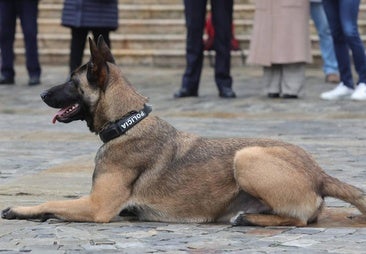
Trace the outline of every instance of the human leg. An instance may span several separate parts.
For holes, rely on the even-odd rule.
[[[231,54],[232,23],[233,17],[233,0],[211,0],[212,12],[212,20],[215,30],[214,45],[214,49],[216,53],[215,62],[215,81],[218,88],[221,97],[230,98],[235,97],[235,93],[232,90],[232,77],[230,76]]]
[[[338,65],[335,54],[334,49],[333,41],[328,23],[327,18],[325,14],[323,6],[321,2],[311,2],[310,8],[311,12],[311,16],[315,25],[319,38],[320,47],[322,58],[324,63],[323,68],[325,75],[334,74],[338,74]]]
[[[14,49],[13,47],[15,34],[16,16],[16,7],[14,1],[0,1],[0,36],[1,58],[1,77],[0,84],[14,84],[14,77],[15,73],[14,68]]]
[[[328,21],[331,30],[334,46],[334,48],[338,64],[340,75],[341,80],[344,85],[352,90],[354,85],[352,76],[350,59],[349,52],[349,48],[344,34],[341,23],[341,19],[339,13],[340,8],[339,1],[331,0],[323,0],[323,4],[324,8]]]
[[[86,28],[80,28],[72,27],[71,29],[72,39],[71,37],[70,56],[69,65],[70,69],[70,73],[80,66],[82,62],[83,54],[85,46],[86,38],[86,37],[88,33],[88,29]]]
[[[282,76],[280,65],[273,64],[275,65],[268,66],[264,66],[263,69],[263,83],[265,88],[267,92],[268,97],[273,98],[278,98],[281,93],[280,81]]]
[[[340,8],[340,18],[344,36],[346,41],[348,45],[351,50],[354,62],[355,68],[358,74],[359,78],[359,83],[366,83],[366,56],[364,46],[359,34],[358,30],[358,26],[357,22],[359,10],[360,0],[339,0]]]
[[[182,80],[182,87],[173,97],[180,98],[178,97],[196,96],[198,95],[198,91],[203,61],[203,41],[202,39],[204,27],[206,10],[207,0],[184,0],[185,13],[186,27],[187,31],[186,40],[186,68]]]
[[[41,69],[39,61],[37,38],[38,29],[37,25],[38,9],[38,0],[22,0],[18,2],[17,11],[19,16],[24,37],[25,48],[26,54],[26,65],[30,79],[29,84],[32,85],[36,85],[40,83],[39,79],[41,74]]]
[[[283,64],[281,65],[282,73],[281,88],[283,97],[286,98],[297,98],[298,95],[302,88],[305,83],[305,68],[306,64],[304,63],[293,63],[289,64]]]

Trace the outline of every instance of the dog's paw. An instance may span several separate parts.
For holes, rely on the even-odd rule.
[[[239,213],[230,219],[230,224],[233,226],[251,226],[254,224],[247,220],[246,215],[245,213],[241,211],[242,212],[237,212]]]
[[[15,219],[17,218],[17,214],[12,210],[13,209],[9,207],[5,209],[1,212],[1,218],[4,219],[9,219],[7,220]]]

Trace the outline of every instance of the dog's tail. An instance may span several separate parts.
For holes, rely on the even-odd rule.
[[[360,189],[356,187],[341,181],[338,179],[328,175],[324,173],[323,181],[323,185],[322,192],[323,196],[327,196],[337,198],[349,203],[350,203],[356,207],[364,214],[366,214],[366,196],[365,192]]]

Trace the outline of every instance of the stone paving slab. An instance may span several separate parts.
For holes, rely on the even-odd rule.
[[[280,139],[300,145],[310,152],[328,173],[366,190],[366,124],[365,102],[339,101],[320,101],[319,93],[333,87],[324,83],[322,73],[318,70],[308,70],[307,83],[300,100],[267,99],[260,82],[261,69],[249,67],[237,67],[233,69],[234,86],[238,96],[235,100],[218,99],[211,68],[206,68],[203,73],[200,97],[175,100],[171,96],[180,85],[182,69],[155,69],[140,67],[122,67],[128,78],[145,96],[150,96],[153,112],[171,123],[179,129],[210,137],[266,137]],[[275,253],[364,253],[366,246],[366,227],[360,224],[351,224],[346,215],[358,213],[349,204],[330,198],[326,200],[327,207],[319,224],[304,228],[288,227],[232,227],[228,225],[206,224],[183,224],[140,222],[124,219],[108,224],[80,223],[69,223],[52,220],[43,223],[35,221],[12,221],[0,220],[0,252],[9,253],[27,252],[38,253],[92,253],[96,252],[115,253]],[[23,67],[17,67],[17,86],[0,87],[0,208],[20,204],[34,205],[48,200],[74,198],[87,194],[90,189],[94,155],[101,143],[95,135],[89,133],[83,121],[67,124],[50,124],[55,111],[41,102],[39,95],[42,90],[64,81],[67,74],[67,67],[45,66],[43,70],[43,85],[31,88],[26,86],[27,78]]]

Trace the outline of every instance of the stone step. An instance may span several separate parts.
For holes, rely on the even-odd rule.
[[[120,34],[112,33],[110,36],[112,43],[112,48],[125,49],[185,49],[185,34]],[[70,34],[53,34],[38,34],[38,44],[39,48],[49,48],[58,49],[67,48],[69,44],[71,38]],[[238,39],[243,48],[248,48],[249,36],[245,35],[238,35],[237,39]],[[16,37],[15,47],[20,48],[24,47],[23,36],[22,34],[17,34]]]
[[[184,8],[183,4],[153,4],[119,4],[119,17],[122,19],[184,19]],[[51,18],[60,20],[62,12],[62,4],[50,4],[39,4],[39,18]],[[251,4],[234,4],[234,19],[252,19],[254,12],[254,6]]]
[[[173,67],[185,67],[185,51],[177,49],[112,49],[112,52],[116,60],[117,64],[127,66],[141,65],[150,66]],[[41,63],[46,63],[49,65],[63,65],[67,66],[69,61],[69,49],[54,49],[40,48],[39,51],[40,59]],[[240,66],[245,64],[245,59],[247,55],[247,50],[242,50],[242,52],[232,51],[232,66]],[[313,58],[312,66],[320,66],[322,62],[319,50],[312,50]],[[17,57],[17,63],[21,64],[25,63],[24,53],[25,53],[23,48],[18,48],[14,50]],[[209,65],[210,59],[214,59],[214,52],[205,52],[205,65]],[[88,61],[90,55],[88,50],[85,50],[83,62]]]
[[[144,4],[119,4],[119,17],[122,19],[184,19],[184,7],[182,3],[176,4],[146,4],[143,0]],[[45,3],[39,5],[39,18],[51,18],[60,20],[62,11],[62,4]],[[234,19],[253,19],[254,15],[254,4],[248,4],[234,3]],[[359,20],[363,20],[366,19],[366,1],[364,0],[362,1],[365,2],[360,5]],[[209,5],[207,9],[210,9]]]
[[[185,21],[182,19],[119,19],[119,28],[113,33],[122,34],[182,34],[186,32],[185,25]],[[70,32],[69,28],[62,26],[60,20],[56,19],[44,18],[40,18],[38,21],[39,34],[58,33],[69,34]],[[253,22],[252,20],[245,20],[238,19],[234,20],[235,30],[235,34],[250,34],[252,30]],[[19,24],[17,31],[21,31]]]
[[[185,50],[185,33],[177,34],[133,34],[111,33],[112,48],[121,49],[137,49],[141,50],[152,49],[172,49]],[[66,49],[69,47],[71,36],[69,32],[65,33],[40,33],[38,36],[38,45],[40,49]],[[236,37],[238,40],[241,48],[245,50],[249,48],[250,38],[250,34],[237,34]],[[24,48],[23,33],[16,33],[15,48]],[[314,34],[310,36],[312,49],[319,50],[319,39],[317,35]],[[361,35],[362,40],[366,42],[366,35]]]
[[[185,21],[182,19],[119,19],[119,26],[117,30],[112,33],[120,34],[183,34],[186,32],[185,25]],[[62,26],[60,20],[56,19],[44,18],[40,18],[38,21],[38,28],[40,34],[56,33],[61,34],[69,34],[70,32],[69,28]],[[234,19],[235,35],[250,35],[252,32],[253,24],[253,20]],[[366,20],[359,20],[358,24],[360,34],[366,34]],[[312,21],[309,21],[311,34],[315,35],[317,34],[316,30]],[[19,23],[18,25],[17,31],[21,31]]]

